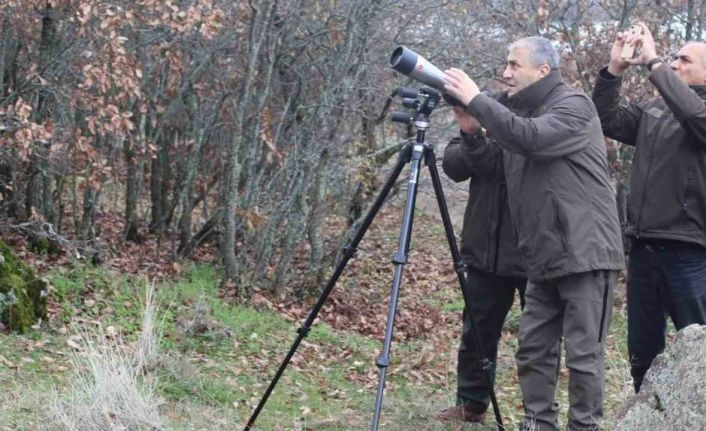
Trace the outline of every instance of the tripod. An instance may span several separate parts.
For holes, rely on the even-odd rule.
[[[406,144],[401,150],[396,164],[348,246],[343,249],[343,256],[304,323],[298,329],[296,338],[245,427],[243,431],[250,431],[266,402],[302,340],[308,335],[314,321],[348,262],[355,254],[357,247],[399,176],[405,164],[411,163],[406,200],[397,251],[392,260],[395,267],[382,352],[375,362],[379,370],[379,380],[376,393],[375,408],[371,424],[371,431],[378,431],[387,369],[390,363],[390,351],[402,275],[409,251],[418,184],[422,162],[429,168],[436,198],[439,208],[458,280],[463,295],[466,312],[470,314],[471,306],[469,289],[465,275],[465,265],[461,259],[444,196],[433,147],[425,142],[426,131],[429,127],[429,116],[440,100],[440,94],[435,90],[424,87],[418,92],[412,89],[402,89],[397,93],[404,97],[403,105],[416,111],[414,117],[406,112],[394,112],[392,116],[393,121],[414,125],[417,130],[415,142]],[[470,328],[475,347],[481,359],[479,365],[484,372],[485,381],[489,390],[498,430],[504,430],[500,413],[492,382],[494,364],[487,358],[474,323],[473,316],[469,315]]]

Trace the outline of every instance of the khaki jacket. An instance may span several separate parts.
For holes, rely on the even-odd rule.
[[[664,65],[653,70],[649,77],[662,96],[645,102],[626,105],[619,105],[619,94],[622,80],[612,75],[604,68],[597,78],[593,96],[606,136],[636,147],[631,173],[627,210],[626,234],[635,238],[669,239],[694,243],[706,247],[706,86],[687,86],[668,66]]]
[[[466,109],[474,116],[504,151],[504,167],[511,217],[516,230],[524,267],[530,281],[539,282],[568,275],[596,270],[619,270],[625,266],[615,196],[610,179],[603,135],[595,107],[588,97],[563,83],[559,72],[555,71],[513,96],[499,101],[482,94],[475,97]],[[497,151],[491,146],[485,146],[488,152]]]

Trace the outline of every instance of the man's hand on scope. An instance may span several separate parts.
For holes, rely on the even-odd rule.
[[[445,83],[444,87],[446,91],[460,101],[466,106],[471,102],[474,97],[480,93],[480,91],[477,85],[466,73],[459,69],[452,68],[445,71]]]
[[[481,126],[479,122],[472,116],[466,112],[462,107],[454,106],[453,109],[457,122],[462,132],[468,134],[472,134],[478,130]]]

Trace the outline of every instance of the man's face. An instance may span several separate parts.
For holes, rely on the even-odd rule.
[[[706,85],[706,44],[696,42],[687,44],[679,50],[675,60],[671,63],[671,67],[680,78],[688,85]]]
[[[527,48],[519,47],[510,51],[507,58],[507,65],[503,73],[503,79],[509,87],[508,95],[512,96],[547,75],[549,68],[546,64],[539,67],[534,66],[529,59],[529,52]]]

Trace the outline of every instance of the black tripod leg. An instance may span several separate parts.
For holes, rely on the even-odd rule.
[[[301,342],[308,334],[314,321],[348,262],[355,254],[357,247],[399,176],[405,164],[409,161],[411,146],[407,145],[401,150],[397,163],[365,217],[349,245],[344,248],[344,254],[317,301],[304,323],[297,330],[298,334],[289,351],[281,363],[274,377],[245,426],[244,431],[250,431],[258,416]]]
[[[497,424],[499,430],[504,430],[502,419],[494,390],[493,383],[494,364],[487,358],[479,335],[475,326],[474,319],[470,310],[471,301],[469,289],[464,272],[465,265],[462,260],[454,234],[437,167],[434,153],[432,148],[428,147],[425,159],[430,171],[432,181],[436,197],[446,234],[448,243],[450,247],[455,269],[462,293],[473,340],[481,361],[480,365],[483,370]]]
[[[406,264],[409,250],[414,211],[421,161],[424,154],[422,145],[416,143],[412,152],[411,170],[408,184],[407,197],[397,251],[393,259],[395,270],[390,298],[383,348],[383,353],[376,359],[376,364],[380,371],[379,382],[377,388],[374,414],[371,425],[371,431],[377,431],[379,423],[386,377],[386,371],[390,362],[390,349],[393,335],[393,331],[398,299],[404,264]]]

